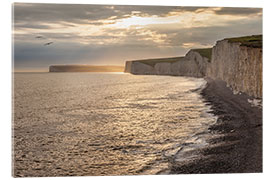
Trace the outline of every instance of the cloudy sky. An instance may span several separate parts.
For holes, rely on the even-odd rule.
[[[48,66],[54,64],[79,64],[102,65],[124,65],[126,60],[161,57],[183,56],[190,48],[204,48],[213,46],[217,40],[229,37],[249,35],[262,33],[262,9],[256,8],[191,7],[159,6],[141,6],[97,5],[44,4],[14,3],[13,35],[14,39],[14,66],[16,71],[44,71],[48,70]],[[54,42],[46,47],[44,43]]]

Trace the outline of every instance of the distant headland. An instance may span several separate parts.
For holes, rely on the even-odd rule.
[[[86,65],[53,65],[49,66],[49,72],[122,72],[124,71],[124,67],[122,66],[104,65],[104,66]]]

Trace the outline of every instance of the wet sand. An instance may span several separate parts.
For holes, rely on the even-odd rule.
[[[210,127],[207,133],[210,138],[207,141],[208,145],[207,146],[195,149],[191,154],[200,154],[199,158],[195,158],[189,161],[180,162],[174,161],[170,170],[169,174],[209,173],[257,173],[262,172],[262,108],[252,106],[248,101],[251,97],[244,94],[240,94],[234,95],[230,88],[226,87],[226,85],[223,81],[206,79],[208,83],[206,87],[202,90],[201,94],[207,103],[212,105],[212,109],[211,113],[215,114],[218,118],[216,123]]]

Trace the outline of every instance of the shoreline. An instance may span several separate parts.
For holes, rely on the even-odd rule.
[[[240,94],[233,94],[232,90],[226,86],[226,82],[219,80],[213,80],[206,77],[207,84],[200,94],[201,94],[206,104],[211,105],[211,111],[209,112],[217,116],[217,122],[209,127],[208,132],[203,136],[207,136],[207,145],[202,147],[197,148],[190,150],[193,152],[185,152],[181,154],[190,156],[190,161],[181,161],[181,157],[173,161],[168,174],[188,174],[229,173],[258,173],[262,172],[262,108],[251,105],[247,100],[252,98],[244,93]],[[183,158],[187,158],[184,155]]]

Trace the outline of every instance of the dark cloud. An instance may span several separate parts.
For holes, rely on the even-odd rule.
[[[27,23],[19,23],[17,24],[16,25],[16,29],[51,29],[51,26],[39,24]]]
[[[130,16],[135,11],[140,11],[135,15],[140,16],[153,16],[153,15],[162,17],[166,16],[171,12],[184,12],[188,11],[193,12],[201,12],[204,10],[211,8],[212,7],[192,7],[170,6],[141,6],[119,5],[90,5],[86,4],[82,5],[76,4],[53,4],[31,3],[14,3],[14,23],[24,23],[28,22],[35,23],[42,23],[47,22],[54,23],[69,22],[82,24],[87,23],[92,23],[96,25],[103,25],[99,22],[95,22],[95,20],[104,20],[113,17],[112,19],[126,18]],[[224,7],[219,10],[215,10],[214,12],[219,15],[229,14],[232,15],[244,15],[260,13],[263,10],[260,8],[236,8]]]
[[[40,34],[43,36],[47,37],[49,36],[55,40],[54,44],[45,48],[40,40],[33,39],[31,42],[25,42],[19,38],[14,47],[15,68],[30,67],[47,67],[52,64],[109,64],[119,64],[124,65],[125,60],[174,56],[180,56],[185,54],[189,48],[182,47],[184,43],[193,43],[207,46],[214,45],[216,41],[228,37],[229,37],[257,34],[261,33],[262,21],[254,19],[250,21],[246,20],[239,23],[239,21],[233,22],[226,26],[196,27],[198,28],[181,28],[179,25],[178,28],[171,28],[167,26],[167,33],[164,26],[156,25],[149,25],[146,29],[160,33],[166,33],[167,36],[165,44],[169,44],[169,47],[160,47],[156,45],[151,41],[143,40],[144,36],[140,37],[136,29],[128,30],[126,32],[126,36],[121,43],[99,45],[94,43],[88,44],[80,44],[78,39],[83,37],[81,37],[74,34],[64,33],[56,33]],[[83,38],[96,42],[103,41],[107,39],[119,38],[116,36],[105,35],[101,36],[84,36]],[[64,37],[69,39],[65,42],[57,41],[57,39],[63,39]],[[112,32],[115,33],[122,31],[118,29]]]
[[[48,22],[52,23],[64,21],[65,22],[81,23],[85,23],[85,20],[93,20],[106,19],[114,14],[113,10],[110,9],[106,6],[89,5],[85,5],[55,4],[36,4],[14,3],[14,23],[23,22],[29,22],[29,21],[37,23]]]
[[[214,12],[218,15],[252,15],[260,13],[262,13],[262,8],[233,8],[227,7],[223,7],[219,10],[217,10]]]
[[[108,64],[123,65],[125,60],[174,56],[180,56],[185,54],[188,49],[184,48],[182,44],[189,43],[197,44],[205,46],[212,45],[218,40],[227,37],[257,34],[261,33],[262,29],[262,20],[261,16],[256,16],[249,18],[238,20],[227,20],[223,25],[209,24],[205,27],[198,27],[186,28],[181,26],[181,22],[172,24],[149,24],[141,29],[132,27],[127,28],[111,27],[102,28],[101,26],[108,23],[113,23],[114,20],[129,17],[136,12],[136,16],[146,17],[153,16],[166,17],[172,12],[193,12],[200,13],[209,8],[205,7],[186,7],[164,6],[136,6],[92,5],[52,4],[34,4],[14,3],[14,20],[15,30],[26,30],[25,33],[14,33],[14,62],[15,68],[36,67],[47,67],[52,64]],[[222,8],[214,10],[210,9],[218,16],[226,15],[243,16],[260,14],[262,9],[256,8]],[[75,31],[68,32],[63,29],[66,27],[75,27],[83,24],[100,26],[100,32],[98,36],[87,34],[79,34]],[[164,35],[163,41],[157,43],[151,35]],[[54,31],[54,27],[48,23],[54,23],[62,27],[63,31]],[[42,45],[49,40],[55,42],[49,46]],[[197,22],[193,21],[192,23],[202,24],[205,22]],[[37,39],[36,36],[41,36],[45,39]],[[102,21],[103,20],[111,20],[110,22]],[[49,31],[41,31],[47,29]]]
[[[171,12],[180,12],[191,11],[193,12],[200,9],[207,9],[207,7],[194,7],[160,6],[141,6],[119,5],[94,5],[62,4],[49,4],[33,3],[35,4],[27,3],[14,3],[14,22],[17,28],[17,23],[26,23],[24,24],[33,23],[37,24],[44,23],[71,23],[84,24],[103,25],[103,22],[95,22],[98,20],[106,20],[111,17],[114,17],[111,19],[118,19],[130,17],[135,11],[139,11],[141,13],[137,13],[136,16],[143,16],[141,17],[149,16],[153,16],[153,15],[162,17],[166,16]]]
[[[227,37],[239,36],[259,34],[262,34],[262,17],[258,17],[251,19],[231,20],[227,22],[222,25],[216,25],[214,24],[210,26],[194,27],[186,28],[182,27],[177,24],[167,24],[164,26],[161,24],[150,24],[145,28],[154,31],[158,33],[167,35],[166,41],[169,45],[174,46],[180,46],[184,43],[195,43],[203,45],[213,45],[218,40],[223,39]]]

